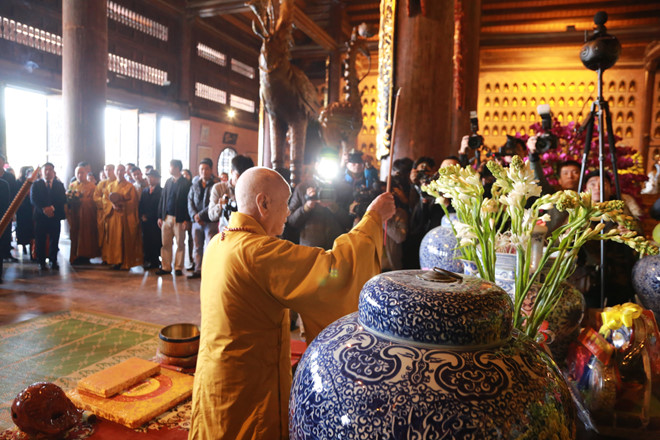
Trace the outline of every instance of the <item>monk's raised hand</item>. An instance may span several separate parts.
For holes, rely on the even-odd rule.
[[[394,215],[396,207],[395,208],[394,196],[390,193],[383,193],[374,199],[368,207],[366,211],[374,211],[380,215],[381,219],[385,222],[391,218]]]

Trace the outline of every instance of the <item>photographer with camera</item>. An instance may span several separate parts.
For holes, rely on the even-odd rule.
[[[475,168],[479,168],[481,163],[480,156],[480,149],[483,145],[483,137],[478,134],[479,127],[478,124],[477,111],[470,111],[470,124],[471,134],[463,137],[461,141],[461,145],[459,149],[459,153],[458,160],[461,166],[465,167],[473,160]],[[468,151],[474,151],[474,159],[471,160],[468,155]]]
[[[234,191],[238,178],[248,169],[253,167],[254,163],[250,157],[241,155],[237,155],[232,158],[231,163],[231,176],[228,182],[221,181],[217,183],[212,187],[208,209],[208,216],[211,222],[219,221],[218,228],[220,232],[228,224],[231,214],[237,211],[237,208]]]
[[[352,192],[350,186],[340,181],[337,177],[339,170],[339,155],[333,148],[324,148],[320,153],[315,163],[314,176],[312,180],[298,184],[293,192],[289,205],[290,214],[287,220],[288,225],[296,228],[300,233],[300,239],[299,244],[307,246],[318,247],[328,250],[332,248],[334,240],[340,235],[348,231],[353,225],[353,218],[349,215],[348,208],[352,200]]]
[[[349,212],[353,217],[353,224],[357,224],[361,219],[370,203],[382,192],[380,188],[380,181],[366,171],[362,153],[353,148],[347,155],[344,178],[344,182],[350,186],[352,193],[352,203],[350,203]]]
[[[414,269],[419,268],[419,248],[424,235],[435,226],[439,226],[444,212],[440,206],[435,203],[435,198],[422,190],[422,186],[430,183],[435,178],[435,162],[432,158],[423,156],[416,160],[414,163],[410,178],[413,185],[413,191],[411,191],[410,206],[410,224],[406,240],[403,244],[403,255],[404,269]]]

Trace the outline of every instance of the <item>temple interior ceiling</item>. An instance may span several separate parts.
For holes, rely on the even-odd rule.
[[[627,41],[652,40],[660,37],[660,9],[656,0],[637,0],[624,2],[619,0],[482,0],[481,33],[481,46],[551,45],[571,42],[582,37],[584,31],[593,29],[593,13],[604,9],[609,15],[607,26],[613,33]],[[341,44],[342,37],[347,37],[353,27],[365,22],[374,31],[378,30],[380,1],[375,0],[296,0],[296,45],[306,46],[308,51],[328,45],[331,39]],[[185,6],[189,14],[198,16],[218,27],[228,24],[245,32],[248,38],[257,42],[251,31],[252,14],[242,0],[185,0]],[[432,0],[398,0],[399,7],[412,7]]]

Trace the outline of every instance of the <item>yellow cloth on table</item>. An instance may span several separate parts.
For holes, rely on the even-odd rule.
[[[121,393],[108,398],[99,397],[76,390],[69,391],[67,394],[77,407],[91,412],[96,415],[131,428],[136,428],[185,400],[191,395],[193,379],[191,376],[162,368],[160,373],[141,382]]]
[[[137,358],[130,358],[130,359],[81,379],[78,383],[78,390],[105,398],[112,396],[138,383],[151,376],[160,372],[160,364]]]
[[[120,194],[122,201],[116,210],[109,199],[104,199],[104,207],[110,204],[110,211],[106,218],[106,230],[103,247],[103,260],[110,265],[121,264],[122,269],[128,269],[134,266],[142,264],[142,253],[140,225],[138,215],[138,201],[137,194],[133,185],[125,180],[117,185],[109,185],[110,193]]]
[[[288,438],[288,402],[291,383],[290,344],[288,308],[298,311],[303,319],[308,340],[312,340],[324,327],[341,317],[357,310],[359,293],[364,283],[380,272],[383,230],[380,215],[369,211],[354,229],[336,239],[332,250],[295,245],[290,242],[267,236],[263,228],[252,217],[236,212],[231,217],[229,228],[242,228],[244,231],[227,231],[222,241],[222,233],[215,236],[208,246],[203,259],[201,292],[201,338],[194,385],[191,425],[189,439],[275,439]]]

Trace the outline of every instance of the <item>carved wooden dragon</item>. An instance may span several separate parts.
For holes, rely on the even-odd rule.
[[[290,159],[291,181],[297,182],[304,153],[307,125],[309,120],[318,116],[319,107],[317,91],[305,74],[290,62],[290,48],[294,42],[291,35],[292,26],[293,0],[281,0],[278,19],[275,25],[275,14],[272,0],[251,0],[246,3],[256,15],[257,20],[252,22],[253,31],[263,40],[259,59],[260,81],[260,95],[266,111],[269,115],[271,144],[271,159],[273,168],[283,171],[285,163],[286,134],[290,129]]]
[[[344,102],[333,102],[322,110],[319,118],[323,140],[327,146],[337,148],[342,152],[346,152],[356,147],[356,140],[363,124],[361,94],[358,88],[359,83],[368,75],[368,71],[360,79],[357,72],[356,64],[358,53],[363,53],[369,60],[370,67],[370,57],[365,38],[358,34],[357,28],[354,28],[350,40],[346,43],[347,55],[344,64],[344,75],[346,83],[344,89]]]

